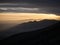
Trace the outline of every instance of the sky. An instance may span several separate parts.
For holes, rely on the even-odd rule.
[[[8,13],[9,11],[16,11],[16,12],[31,12],[31,13],[34,13],[35,12],[35,13],[53,13],[53,14],[59,14],[60,15],[60,0],[0,0],[0,7],[6,7],[6,8],[3,8],[3,10],[7,8],[8,11]],[[9,9],[7,7],[13,7],[13,10],[12,10],[12,8],[9,8]],[[20,7],[20,9],[14,7]],[[35,10],[33,8],[37,8]],[[24,8],[23,10],[22,8]],[[16,10],[14,10],[14,9],[16,9]],[[21,8],[21,7],[23,7]],[[0,8],[0,9],[2,9]],[[0,11],[1,12],[1,10]],[[21,10],[20,9],[21,9]],[[37,9],[37,10],[36,10]],[[6,11],[6,10],[5,11]]]
[[[43,19],[55,19],[56,20],[58,19],[59,20],[60,19],[60,16],[56,16],[56,15],[60,15],[60,0],[0,0],[0,12],[21,12],[20,14],[17,15],[17,13],[13,13],[12,15],[11,13],[7,13],[7,14],[6,13],[0,13],[0,24],[1,24],[0,27],[2,27],[2,29],[5,29],[5,28],[10,28],[10,25],[12,27],[12,25],[14,26],[21,22],[21,21],[19,22],[19,21],[15,21],[15,24],[10,24],[10,23],[14,23],[14,21],[12,21],[12,20],[20,20],[20,19],[23,19],[24,20],[24,19],[34,19],[34,20],[41,19],[43,20]],[[47,23],[50,25],[51,25],[52,22],[47,22],[42,24],[46,24],[45,26],[47,26]],[[6,33],[3,34],[3,37],[5,35],[5,36],[8,36],[8,34]],[[44,13],[44,15],[42,15],[41,13]],[[43,25],[40,26],[44,27]],[[48,14],[45,14],[45,13],[48,13]],[[8,20],[11,20],[11,21],[8,21]],[[12,32],[12,35],[14,31]],[[25,14],[24,12],[26,12]],[[32,13],[34,13],[33,15]],[[28,15],[27,17],[26,15]],[[5,21],[6,19],[7,21]],[[3,22],[4,20],[5,22]],[[7,22],[5,23],[5,22]],[[2,24],[2,23],[4,23]],[[3,25],[3,24],[5,24]],[[3,27],[5,27],[3,28]],[[34,28],[35,29],[35,27]],[[22,13],[22,14],[21,14]],[[23,16],[22,15],[23,15]],[[25,16],[24,15],[25,15]],[[38,16],[37,15],[38,15]],[[22,17],[21,17],[22,16]],[[1,22],[2,21],[2,22]],[[54,24],[54,23],[53,23]],[[1,25],[2,25],[2,26]],[[25,26],[24,26],[25,27]],[[23,29],[23,28],[22,28]],[[25,31],[25,30],[24,30]],[[8,31],[9,32],[9,31]],[[15,32],[16,33],[16,32]],[[2,34],[1,34],[2,35]],[[5,34],[6,34],[6,35]],[[9,35],[10,35],[10,34]]]
[[[54,6],[59,6],[60,2],[60,0],[0,0],[0,3],[33,3],[39,5],[43,5],[52,6],[56,5]]]

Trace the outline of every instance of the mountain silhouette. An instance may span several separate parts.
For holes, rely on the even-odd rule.
[[[23,30],[22,30],[23,32],[21,32],[7,37],[7,38],[1,40],[1,42],[3,42],[3,44],[15,44],[15,45],[23,45],[26,44],[26,45],[45,45],[46,44],[46,45],[59,45],[60,44],[59,41],[60,41],[60,35],[59,34],[60,34],[60,21],[56,21],[56,20],[43,20],[43,21],[38,21],[38,22],[37,21],[34,21],[34,22],[23,23],[23,24],[18,25],[14,27],[7,30],[11,31],[10,33],[12,33],[14,30],[17,30],[17,32],[19,32],[19,30],[21,30],[21,28],[23,28]],[[55,24],[52,25],[49,25],[49,26],[39,29],[41,26],[39,25],[44,24],[42,22],[48,21],[47,22],[51,22],[54,23],[55,22]],[[28,31],[28,29],[30,30],[32,30],[32,29],[29,29],[34,27],[35,29],[33,31]],[[50,23],[45,24],[45,26]],[[9,34],[9,32],[6,32],[7,34]],[[23,27],[23,26],[27,26],[27,27]],[[44,25],[42,25],[43,27]],[[36,29],[38,27],[38,29]],[[27,29],[27,28],[29,28]],[[29,25],[29,26],[28,26]],[[11,30],[12,30],[12,31]],[[15,33],[16,33],[16,32]]]

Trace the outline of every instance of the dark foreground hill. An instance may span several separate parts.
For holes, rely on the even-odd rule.
[[[8,44],[8,45],[10,44],[13,45],[11,44],[16,45],[60,45],[60,22],[58,21],[59,22],[55,24],[45,28],[36,30],[34,31],[27,32],[21,33],[14,35],[11,36],[0,41],[3,43],[0,43],[1,44]]]

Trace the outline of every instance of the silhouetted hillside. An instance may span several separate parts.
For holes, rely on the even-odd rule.
[[[19,33],[11,36],[12,36],[8,37],[6,39],[1,40],[1,42],[3,42],[3,44],[8,44],[9,45],[9,44],[15,44],[15,45],[25,45],[26,44],[26,45],[60,45],[60,42],[59,41],[60,41],[60,22],[59,21],[55,21],[55,20],[46,20],[42,22],[48,21],[47,22],[51,22],[54,23],[54,22],[58,22],[52,25],[48,26],[45,28],[38,29],[34,31],[28,31],[28,32],[26,31],[26,32]],[[18,29],[21,30],[22,26],[25,26],[25,25],[27,26],[28,25],[29,25],[28,28],[30,30],[30,27],[32,28],[34,25],[36,29],[36,26],[39,27],[40,24],[42,23],[43,24],[40,20],[39,22],[34,21],[34,22],[28,22],[28,23],[24,23],[16,26],[16,27],[14,27],[8,30],[13,30],[13,31]],[[26,27],[22,29],[26,29]],[[50,24],[48,23],[48,24]],[[28,24],[26,25],[26,24]],[[32,25],[32,27],[31,26]],[[45,23],[46,24],[46,23]],[[44,25],[43,25],[44,26]],[[21,27],[20,26],[21,26]],[[40,26],[41,27],[41,26]],[[11,33],[11,32],[10,33]]]

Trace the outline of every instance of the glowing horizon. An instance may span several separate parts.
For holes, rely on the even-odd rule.
[[[3,31],[7,29],[15,26],[19,24],[20,24],[31,21],[40,21],[45,19],[52,20],[60,20],[60,16],[58,16],[54,14],[47,14],[35,13],[0,13],[0,25],[1,23],[0,27],[0,31]],[[31,20],[30,21],[30,19],[31,19]],[[2,26],[1,27],[1,25],[2,25]]]
[[[0,13],[0,21],[5,20],[18,20],[31,19],[36,20],[41,19],[39,20],[43,19],[41,20],[46,19],[48,19],[51,20],[49,19],[60,20],[59,17],[60,19],[60,16],[58,16],[54,14],[49,14],[37,13]]]

